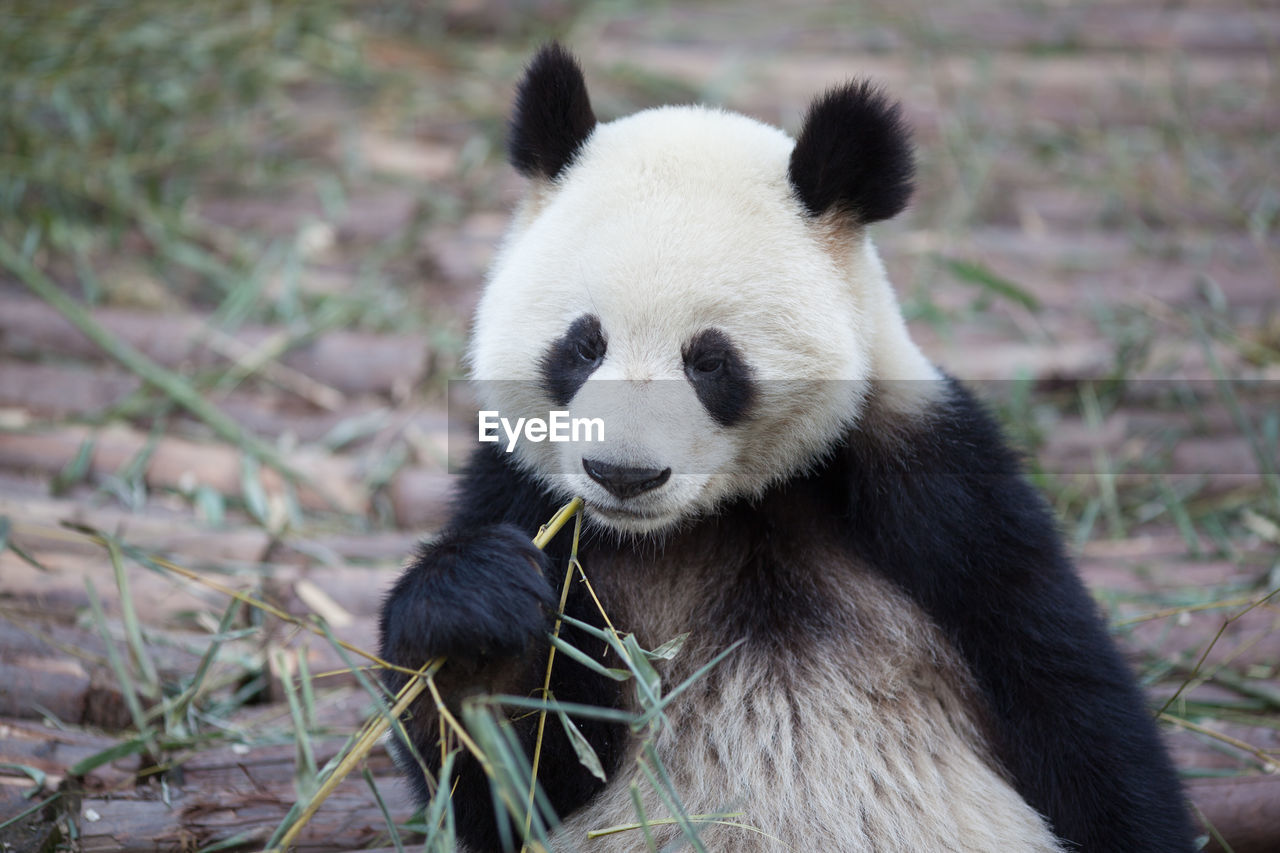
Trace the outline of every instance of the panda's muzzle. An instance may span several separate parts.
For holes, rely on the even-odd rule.
[[[660,469],[617,466],[597,460],[583,458],[582,465],[585,473],[594,481],[602,486],[611,494],[620,499],[628,499],[660,487],[670,479],[671,468]]]

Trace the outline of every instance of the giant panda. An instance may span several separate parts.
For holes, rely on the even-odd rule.
[[[515,418],[559,410],[600,416],[606,441],[478,443],[442,533],[419,550],[387,597],[380,618],[381,654],[403,668],[446,656],[436,682],[451,705],[474,692],[539,695],[568,547],[565,535],[540,552],[529,539],[572,495],[586,499],[580,560],[611,621],[650,648],[687,631],[690,638],[662,675],[672,685],[731,647],[732,651],[668,707],[658,752],[690,814],[738,810],[743,817],[700,830],[707,851],[1189,851],[1193,838],[1180,787],[1143,699],[1065,552],[1047,505],[1027,483],[991,416],[964,386],[932,364],[911,340],[868,227],[903,210],[912,189],[914,155],[899,107],[865,81],[838,86],[814,100],[796,138],[742,115],[697,106],[659,107],[606,123],[596,121],[579,65],[554,43],[537,53],[518,88],[508,155],[529,184],[479,301],[468,359],[484,407]],[[558,817],[558,849],[647,850],[642,833],[625,831],[587,841],[587,830],[635,822],[636,739],[622,725],[583,718],[579,725],[608,772],[604,783],[585,769],[559,725],[547,726],[538,777]],[[452,795],[460,844],[470,852],[502,849],[489,786],[476,760],[462,752]],[[559,702],[630,708],[631,690],[561,655],[552,674],[552,693]],[[404,716],[404,732],[429,771],[439,766],[441,726],[426,698]],[[602,620],[583,583],[575,583],[564,612],[598,626]],[[397,742],[399,760],[424,802],[429,786],[413,750]],[[662,800],[643,782],[638,788],[649,820],[668,816]],[[512,726],[527,749],[533,740],[534,715],[512,712]],[[578,648],[603,654],[602,643],[567,627],[563,635]],[[678,840],[678,829],[658,822],[652,830],[659,846]],[[387,671],[388,687],[401,688],[405,676]]]

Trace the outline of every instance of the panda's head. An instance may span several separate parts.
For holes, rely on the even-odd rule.
[[[567,53],[554,44],[537,54],[520,87],[511,130],[510,159],[532,185],[496,260],[478,309],[470,360],[483,406],[511,422],[563,412],[559,442],[526,433],[515,444],[514,459],[559,495],[583,495],[591,519],[619,531],[652,534],[709,511],[728,498],[752,495],[822,459],[858,423],[874,380],[934,378],[934,370],[911,343],[865,226],[899,213],[909,199],[913,167],[909,140],[897,106],[865,83],[834,89],[813,102],[797,140],[745,116],[699,107],[660,107],[607,123],[596,123],[580,69]]]

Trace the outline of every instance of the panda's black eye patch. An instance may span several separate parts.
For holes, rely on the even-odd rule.
[[[552,342],[540,361],[540,370],[544,388],[553,402],[558,406],[567,406],[587,378],[598,368],[606,353],[607,345],[599,319],[593,315],[582,315],[573,322],[561,337]]]
[[[748,414],[755,395],[755,387],[749,367],[727,335],[720,330],[712,328],[698,333],[685,346],[682,353],[685,373],[700,401],[711,417],[722,426],[728,427],[740,422]]]

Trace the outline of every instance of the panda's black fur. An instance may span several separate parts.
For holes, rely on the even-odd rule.
[[[865,418],[821,463],[769,488],[763,495],[733,499],[651,542],[587,529],[579,556],[585,567],[647,564],[695,545],[716,564],[718,594],[701,609],[698,633],[723,644],[746,639],[738,654],[781,661],[816,637],[854,630],[830,619],[826,599],[796,559],[816,540],[833,543],[852,563],[863,564],[920,607],[962,659],[976,687],[975,710],[999,766],[1013,787],[1069,849],[1088,851],[1190,851],[1192,833],[1179,784],[1143,699],[1062,546],[1050,509],[1026,481],[991,416],[961,384],[947,377],[944,392],[911,417],[877,407],[878,389],[869,394]],[[447,697],[485,690],[531,695],[541,687],[557,585],[567,566],[567,537],[561,536],[540,553],[528,539],[564,502],[494,444],[478,448],[457,488],[451,520],[439,537],[422,547],[386,600],[380,623],[384,658],[414,668],[435,656],[449,656],[438,680]],[[864,222],[890,217],[904,205],[911,185],[910,148],[896,108],[866,85],[845,86],[817,103],[793,154],[790,176],[809,216],[835,211]],[[562,49],[552,46],[536,59],[520,91],[510,156],[520,171],[554,180],[568,168],[595,124],[577,66]],[[604,786],[583,767],[559,726],[547,726],[538,779],[561,817],[587,806]],[[501,849],[488,782],[465,751],[458,758],[453,802],[460,838],[475,852]],[[607,347],[596,324],[585,318],[542,356],[542,379],[558,398],[569,399],[591,371],[592,346]],[[561,656],[552,674],[552,692],[559,701],[625,708],[624,688]],[[631,740],[625,727],[584,719],[578,721],[611,778],[623,769]],[[406,729],[430,769],[439,767],[438,725],[425,704],[406,719]],[[821,169],[848,144],[875,148],[884,171]],[[584,587],[574,584],[564,612],[594,625],[602,621]],[[845,138],[839,115],[881,115],[871,131]],[[420,798],[427,799],[427,781],[402,744],[394,747]],[[740,375],[737,412],[750,413],[752,379]],[[512,724],[526,748],[532,744],[535,721],[526,715]],[[564,638],[581,648],[598,647],[566,626]],[[733,344],[712,334],[706,345],[727,352]],[[387,685],[398,690],[404,677],[388,672]]]

